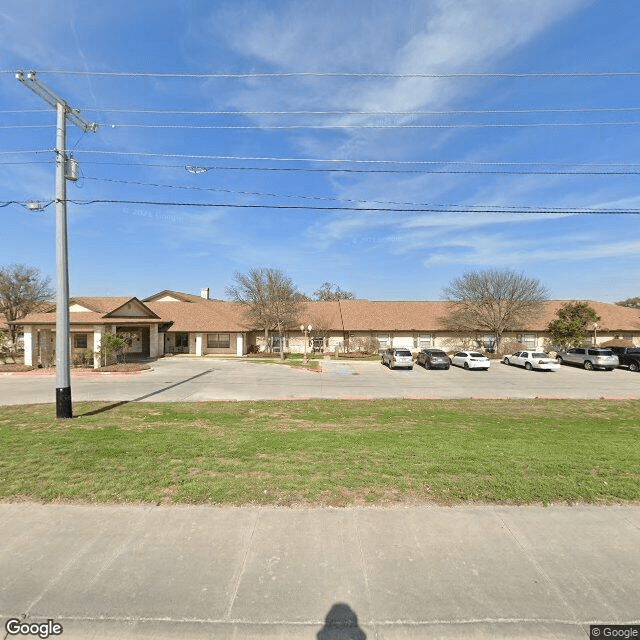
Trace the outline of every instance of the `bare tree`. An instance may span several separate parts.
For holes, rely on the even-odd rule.
[[[468,272],[453,281],[443,292],[450,304],[447,315],[444,319],[446,325],[449,329],[459,333],[467,333],[485,332],[493,337],[495,350],[498,351],[503,333],[508,330],[514,330],[542,315],[548,296],[548,291],[539,281],[509,270],[487,270],[478,272]]]
[[[0,313],[4,314],[7,322],[18,321],[25,317],[30,313],[37,310],[46,302],[51,300],[54,294],[51,288],[50,278],[43,278],[37,268],[28,266],[24,264],[11,264],[0,268]],[[17,336],[17,325],[9,324],[11,339],[15,345]]]
[[[343,290],[336,284],[329,282],[324,282],[320,288],[313,292],[314,300],[319,301],[333,301],[351,299],[355,299],[355,294],[349,291]]]
[[[640,308],[640,297],[633,297],[614,303],[619,306],[635,308]]]
[[[305,296],[298,291],[291,278],[278,269],[266,268],[253,268],[246,275],[238,272],[234,274],[235,284],[226,289],[226,293],[236,302],[245,306],[245,314],[253,326],[263,329],[268,342],[269,330],[276,330],[280,337],[280,358],[284,359],[284,334],[287,329],[296,325],[305,305]]]

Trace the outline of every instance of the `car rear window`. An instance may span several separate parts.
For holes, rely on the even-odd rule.
[[[533,353],[531,357],[536,358],[546,358],[549,356],[545,353],[541,352],[535,352],[537,353]]]
[[[442,351],[430,351],[428,355],[437,356],[443,357],[446,356],[446,353]]]
[[[411,352],[408,350],[396,350],[396,355],[403,356],[411,356]]]
[[[476,352],[470,352],[469,356],[470,355],[472,357],[484,357],[483,354]]]
[[[613,356],[614,354],[613,352],[609,350],[589,349],[588,352],[589,355],[604,356]]]

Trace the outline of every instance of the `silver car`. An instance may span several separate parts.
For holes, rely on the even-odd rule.
[[[393,348],[388,348],[382,354],[381,359],[381,363],[388,366],[391,369],[397,367],[405,367],[413,370],[413,360],[411,352],[407,349]]]
[[[573,364],[581,366],[587,370],[602,369],[611,371],[617,367],[619,363],[619,359],[611,350],[598,348],[571,348],[567,350],[559,352],[557,358],[560,364]]]

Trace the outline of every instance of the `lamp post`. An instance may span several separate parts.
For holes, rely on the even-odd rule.
[[[305,365],[308,361],[307,356],[307,346],[308,334],[312,329],[312,325],[310,324],[306,326],[304,325],[300,325],[300,329],[304,334],[304,355],[303,362]]]
[[[67,119],[85,132],[97,130],[97,124],[88,122],[81,117],[78,110],[70,108],[67,103],[36,77],[35,71],[30,71],[26,75],[21,71],[16,71],[15,78],[55,109],[57,114],[56,129],[56,177],[55,181],[56,223],[56,397],[56,418],[73,418],[70,378],[69,288],[67,238],[67,216],[66,179],[74,180],[77,167],[72,167],[66,155],[66,123]]]

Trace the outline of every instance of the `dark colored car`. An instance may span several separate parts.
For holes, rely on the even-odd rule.
[[[423,366],[427,369],[443,369],[448,370],[450,366],[450,359],[444,351],[437,349],[422,349],[417,355],[416,364]]]
[[[607,347],[618,356],[620,366],[628,366],[630,371],[637,372],[640,370],[640,347]]]

